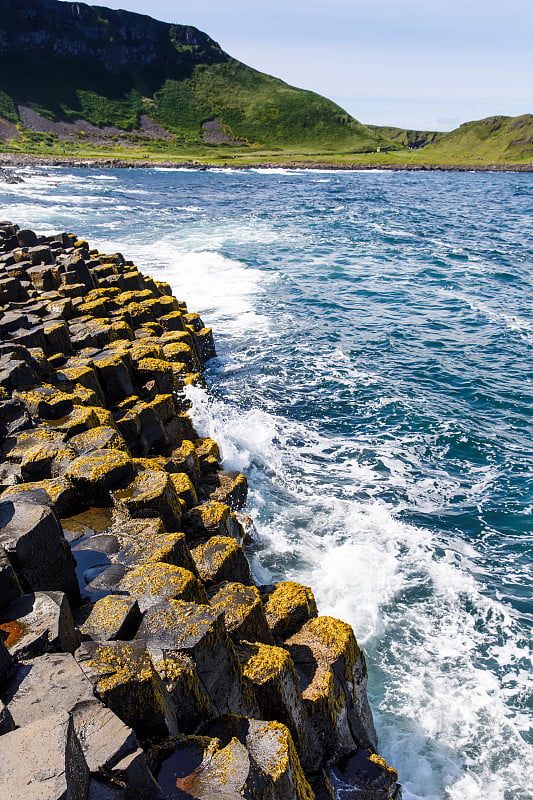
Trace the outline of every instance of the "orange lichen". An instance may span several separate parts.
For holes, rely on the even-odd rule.
[[[16,644],[27,632],[27,626],[16,619],[16,621],[0,623],[0,630],[1,630],[8,634],[6,639],[4,640],[4,644],[9,648]]]

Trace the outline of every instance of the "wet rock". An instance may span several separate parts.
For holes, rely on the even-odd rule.
[[[185,473],[189,476],[194,486],[198,485],[201,476],[200,465],[196,452],[194,444],[189,440],[185,440],[181,442],[180,447],[175,449],[171,452],[167,466],[168,470],[172,472]]]
[[[195,338],[202,363],[205,363],[212,358],[216,358],[216,350],[213,337],[212,330],[211,328],[203,328],[195,333]]]
[[[318,615],[315,598],[310,588],[291,581],[287,581],[260,587],[266,618],[274,636],[278,642],[282,642],[298,630],[305,623]]]
[[[401,800],[401,787],[397,785],[398,774],[395,769],[390,768],[384,759],[368,750],[361,749],[354,753],[344,757],[335,765],[332,775],[335,788],[340,795],[347,800]]]
[[[105,565],[97,564],[92,569],[85,572],[84,577],[86,584],[83,588],[84,596],[88,593],[91,598],[95,600],[113,592],[118,591],[118,587],[125,573],[125,569],[122,565],[116,564]],[[90,580],[88,572],[97,573],[95,577]]]
[[[196,439],[195,444],[196,454],[199,461],[202,474],[207,475],[212,472],[220,470],[219,459],[220,461],[220,454],[218,444],[208,437],[203,439]]]
[[[17,575],[22,587],[34,591],[64,591],[73,603],[77,603],[79,599],[79,591],[76,577],[74,560],[55,514],[49,507],[38,503],[13,501],[0,502],[0,545],[4,547],[7,556]]]
[[[133,638],[141,621],[141,615],[137,601],[131,598],[120,595],[109,595],[96,602],[81,629],[81,633],[97,641],[121,640],[125,641]]]
[[[350,625],[330,617],[318,617],[306,623],[299,631],[286,641],[285,646],[291,655],[302,681],[302,693],[309,721],[326,755],[351,752],[360,747],[369,747],[375,751],[377,747],[377,739],[372,717],[366,694],[367,672],[363,653],[358,646]]]
[[[186,737],[176,742],[173,752],[164,760],[158,774],[158,782],[169,797],[185,796],[202,800],[209,798],[220,798],[226,800],[236,800],[240,797],[264,797],[264,781],[256,765],[251,759],[245,746],[234,737],[225,747],[220,748],[216,740],[202,737]],[[263,792],[253,792],[261,786]]]
[[[164,736],[177,733],[177,725],[173,709],[164,686],[153,667],[143,641],[121,642],[117,640],[104,643],[88,642],[83,643],[76,653],[77,660],[93,686],[95,693],[125,724],[134,729],[141,739],[152,736]]]
[[[226,629],[235,643],[244,640],[250,642],[261,642],[274,645],[274,639],[267,624],[258,588],[254,586],[248,586],[235,582],[227,582],[217,586],[210,596],[210,603],[213,608],[224,611]]]
[[[204,498],[227,505],[233,510],[238,510],[243,508],[246,502],[248,491],[248,483],[246,477],[237,471],[221,470],[211,474],[202,482],[201,489],[201,493]]]
[[[68,600],[63,592],[37,592],[14,599],[0,611],[0,629],[12,634],[6,642],[12,655],[22,658],[32,658],[51,652],[74,652],[79,644]]]
[[[253,585],[249,564],[242,548],[233,538],[218,536],[213,536],[206,543],[192,547],[191,552],[200,578],[209,586],[228,581],[235,581],[247,585]]]

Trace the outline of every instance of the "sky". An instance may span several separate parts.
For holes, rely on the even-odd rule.
[[[143,13],[168,22],[193,25],[213,37],[226,52],[250,66],[280,78],[294,86],[313,90],[335,101],[364,124],[390,125],[421,130],[450,130],[467,121],[500,114],[512,116],[533,112],[533,0],[408,0],[206,0],[102,0],[97,4]]]

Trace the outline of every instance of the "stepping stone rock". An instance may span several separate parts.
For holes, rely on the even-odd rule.
[[[248,586],[235,582],[226,582],[216,587],[209,601],[213,608],[224,611],[226,628],[234,642],[245,640],[249,642],[261,642],[273,645],[274,639],[266,621],[259,591],[255,586]]]
[[[154,595],[167,600],[182,600],[204,604],[208,602],[204,586],[193,573],[181,567],[165,563],[152,563],[148,562],[128,572],[121,582],[119,587],[120,591],[125,591],[133,597],[138,598],[144,595]]]
[[[228,637],[225,629],[223,612],[217,611],[208,606],[172,600],[152,606],[145,613],[137,637],[146,641],[148,647],[162,650],[166,659],[169,653],[180,653],[192,658],[196,665],[197,674],[217,713],[247,713],[256,709],[255,701],[243,683],[239,665],[231,642]]]
[[[66,712],[58,712],[43,718],[39,718],[26,726],[8,733],[0,737],[0,796],[14,800],[66,800],[86,800],[89,787],[89,773],[69,716]]]
[[[206,543],[190,548],[200,578],[209,586],[227,581],[234,581],[248,585],[254,585],[249,565],[242,547],[235,539],[221,536],[213,536]]]
[[[82,633],[97,641],[120,640],[124,641],[133,638],[141,621],[141,615],[137,601],[121,595],[109,595],[96,602],[81,629]]]
[[[97,778],[97,783],[91,785],[88,800],[111,793],[120,785],[125,785],[121,795],[124,800],[148,800],[163,797],[148,767],[145,754],[140,747],[136,737],[131,728],[125,726],[116,715],[97,700],[78,703],[72,711],[72,723],[86,763],[92,779]],[[98,789],[100,794],[95,794]],[[113,792],[110,797],[115,797]]]
[[[281,643],[295,632],[305,623],[318,615],[315,598],[310,588],[291,581],[260,587],[266,618],[276,640]]]
[[[54,513],[48,506],[37,503],[13,501],[0,502],[0,543],[16,573],[22,587],[27,590],[36,591],[63,591],[75,605],[79,600],[79,590],[75,570],[75,562],[58,520]]]
[[[152,664],[143,641],[122,642],[118,641],[111,641],[104,643],[84,642],[75,654],[78,662],[93,686],[95,695],[121,719],[124,724],[132,728],[141,739],[154,736],[164,736],[177,733],[177,725],[175,715],[164,686]]]
[[[244,532],[235,515],[227,505],[214,501],[209,501],[201,504],[187,513],[184,518],[184,526],[186,531],[190,536],[192,540],[216,535],[232,537],[240,543],[244,537]]]
[[[18,728],[22,727],[59,712],[69,713],[78,702],[93,699],[92,687],[72,655],[68,654],[46,654],[24,664],[19,664],[13,676],[0,690],[0,694]]]
[[[85,501],[93,501],[96,505],[98,500],[107,501],[109,490],[128,483],[133,476],[133,465],[127,454],[120,450],[112,449],[96,450],[87,455],[80,456],[72,462],[65,472],[65,478],[71,482]]]
[[[173,531],[177,530],[181,521],[182,507],[171,475],[161,470],[145,470],[139,474],[126,488],[115,493],[115,499],[122,504],[133,517],[160,517],[168,530]]]
[[[38,592],[15,599],[0,612],[0,629],[12,634],[7,638],[7,646],[13,656],[25,659],[36,657],[48,652],[74,652],[79,643],[67,597],[61,592]]]
[[[302,681],[302,693],[309,721],[318,739],[324,743],[326,754],[332,755],[339,752],[352,752],[361,747],[370,747],[374,752],[377,748],[377,739],[371,712],[366,694],[367,672],[364,656],[357,644],[352,628],[347,624],[330,617],[318,617],[306,623],[284,645],[291,655]]]

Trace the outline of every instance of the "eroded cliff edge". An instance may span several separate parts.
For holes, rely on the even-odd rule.
[[[0,482],[0,795],[20,800],[102,800],[177,799],[322,800],[336,795],[347,800],[401,800],[396,774],[377,753],[377,740],[366,693],[367,670],[350,625],[319,615],[311,589],[291,582],[257,587],[244,552],[250,521],[243,512],[247,490],[246,476],[222,469],[216,442],[198,436],[187,414],[186,385],[200,381],[203,363],[215,355],[211,330],[161,283],[145,276],[120,254],[103,255],[69,233],[43,237],[8,222],[0,222],[0,434],[3,457]]]

